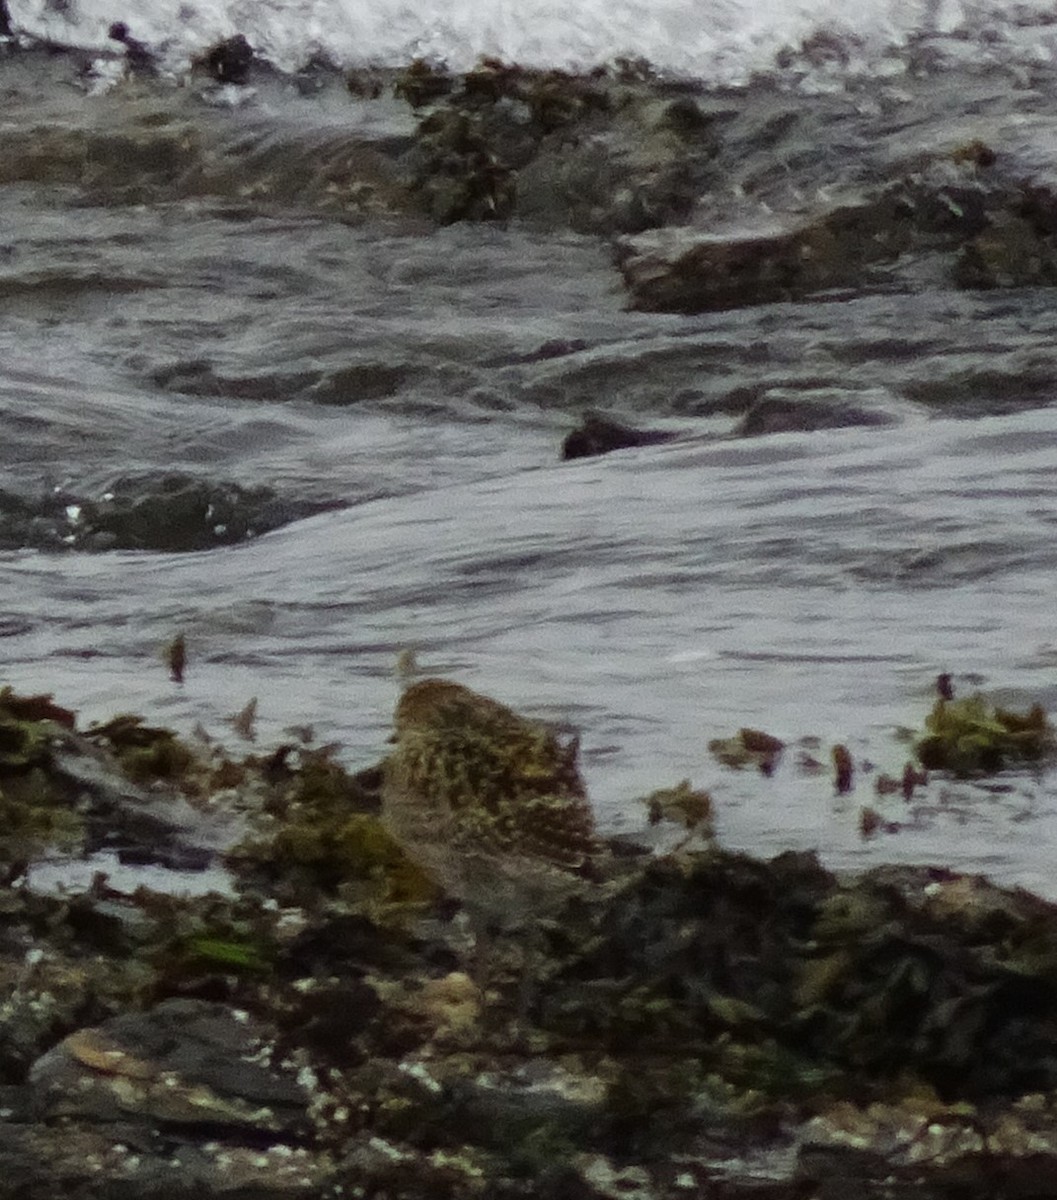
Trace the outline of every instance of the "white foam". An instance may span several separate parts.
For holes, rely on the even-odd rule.
[[[1029,21],[1034,14],[1053,13],[1051,0],[862,0],[852,8],[845,0],[579,0],[572,6],[565,0],[310,0],[142,0],[124,9],[117,0],[10,0],[11,18],[20,31],[76,46],[96,48],[108,45],[106,31],[112,20],[126,20],[134,36],[158,50],[167,64],[178,70],[193,53],[221,38],[241,31],[258,51],[284,69],[294,69],[316,53],[342,65],[400,65],[416,55],[434,56],[461,70],[485,53],[527,65],[581,68],[622,56],[642,57],[661,68],[710,80],[741,78],[768,65],[782,46],[796,45],[819,29],[857,37],[876,51],[925,31],[945,35]]]

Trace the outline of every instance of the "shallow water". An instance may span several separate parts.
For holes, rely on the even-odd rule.
[[[793,746],[775,779],[731,772],[711,761],[705,743],[742,725],[761,726],[789,740],[845,741],[855,754],[898,774],[907,753],[895,730],[921,723],[936,670],[969,671],[1002,699],[1054,704],[1052,602],[1054,484],[1049,466],[1057,416],[1044,409],[1015,417],[932,423],[926,443],[915,428],[779,436],[760,442],[651,448],[575,464],[521,469],[464,484],[451,481],[300,522],[241,547],[188,555],[10,556],[3,579],[5,677],[19,687],[52,689],[91,716],[131,707],[186,729],[197,721],[224,734],[224,718],[258,695],[262,741],[275,739],[285,725],[310,723],[321,740],[340,740],[350,762],[369,761],[384,749],[398,651],[413,647],[423,670],[443,672],[545,716],[572,721],[582,729],[586,771],[601,815],[611,829],[641,824],[634,796],[686,776],[714,792],[724,842],[765,854],[791,846],[821,849],[831,863],[923,859],[978,868],[1046,890],[1055,811],[1052,780],[1012,779],[1009,793],[934,784],[905,832],[863,845],[858,834],[859,804],[874,801],[868,774],[853,797],[835,800],[829,779],[797,772]],[[177,628],[190,630],[191,665],[183,688],[168,683],[157,649]],[[877,802],[890,816],[907,821],[902,805]]]
[[[1053,607],[1057,345],[1051,292],[1037,290],[836,296],[689,318],[631,313],[603,240],[537,229],[460,226],[434,231],[411,219],[346,217],[307,206],[239,200],[299,140],[332,147],[334,98],[311,103],[281,90],[260,92],[244,112],[201,112],[202,161],[231,161],[227,193],[106,197],[46,179],[0,187],[0,395],[2,488],[29,512],[0,558],[0,672],[19,690],[47,690],[91,720],[124,710],[238,741],[224,719],[259,697],[259,745],[307,723],[351,764],[371,763],[385,750],[400,651],[414,649],[421,671],[447,674],[528,711],[579,726],[589,787],[608,830],[639,828],[642,794],[685,777],[713,792],[723,842],[758,853],[816,847],[831,865],[918,860],[980,870],[1057,896],[1050,866],[1057,822],[1054,779],[1012,775],[997,788],[933,783],[911,807],[873,795],[878,771],[900,772],[909,752],[899,730],[921,727],[939,670],[1004,702],[1055,706]],[[274,489],[272,532],[228,546],[218,517],[215,548],[190,553],[114,550],[79,539],[87,502],[105,507],[124,480],[176,472],[206,482]],[[733,438],[734,421],[756,397],[838,397],[877,411],[886,425]],[[675,443],[560,464],[560,442],[586,406],[681,435]],[[712,760],[706,743],[746,725],[767,729],[791,743],[774,778],[730,771]],[[889,120],[892,153],[918,115],[922,142],[963,118],[923,88]],[[40,85],[64,120],[142,121],[143,98],[99,98],[99,110],[45,82]],[[839,740],[859,762],[855,793],[835,798],[831,778],[797,766],[801,753],[827,760]],[[851,177],[874,109],[837,104]],[[186,684],[171,684],[159,652],[181,630],[190,644]],[[973,75],[964,93],[994,95],[990,119],[1024,130],[1010,98]],[[863,841],[858,813],[873,803],[902,831]],[[763,121],[779,100],[761,91],[744,119]],[[408,119],[384,107],[377,120],[396,138]],[[284,523],[282,505],[315,505],[317,515]],[[190,101],[175,95],[165,121],[187,121]],[[150,511],[155,544],[164,544],[165,505]],[[1026,91],[1017,102],[1028,112],[1042,93]]]

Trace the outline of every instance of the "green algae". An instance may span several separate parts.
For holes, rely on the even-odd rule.
[[[147,725],[138,715],[120,714],[104,724],[91,726],[87,736],[110,747],[123,771],[135,782],[146,783],[155,780],[176,781],[186,774],[195,762],[195,754],[169,729]]]
[[[53,704],[49,695],[19,696],[8,686],[0,692],[0,876],[11,878],[20,874],[25,865],[49,850],[69,852],[79,844],[84,830],[83,818],[75,809],[67,788],[52,769],[53,744],[58,736],[73,725],[73,714]]]
[[[237,972],[264,973],[271,970],[274,954],[262,942],[201,934],[188,938],[182,949],[188,966],[210,967]]]
[[[73,715],[69,711],[53,704],[50,695],[19,696],[8,686],[0,690],[0,778],[44,764],[49,761],[52,742],[57,732],[57,727],[73,728]]]
[[[234,866],[251,866],[273,882],[278,880],[326,892],[342,890],[369,903],[415,903],[433,899],[437,890],[384,827],[378,815],[371,774],[352,775],[334,761],[327,750],[309,751],[301,748],[296,751],[301,764],[274,787],[265,807],[271,819],[263,836],[255,834],[236,847],[229,857]],[[277,770],[287,771],[288,754],[271,758]]]
[[[927,769],[947,770],[960,777],[995,773],[1007,767],[1040,762],[1050,757],[1055,749],[1054,729],[1041,705],[1035,704],[1025,713],[991,705],[980,693],[962,699],[937,701],[925,722],[927,733],[915,742],[915,751],[920,762]]]

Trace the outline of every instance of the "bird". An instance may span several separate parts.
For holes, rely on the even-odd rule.
[[[510,708],[459,683],[429,677],[407,686],[396,706],[391,750],[383,769],[382,818],[393,837],[444,892],[461,902],[481,935],[487,926],[509,929],[553,912],[567,897],[591,879],[601,852],[592,811],[578,765],[579,739],[564,738],[549,724],[523,717]]]

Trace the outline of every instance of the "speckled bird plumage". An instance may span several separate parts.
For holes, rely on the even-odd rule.
[[[598,851],[593,816],[577,764],[578,744],[560,739],[548,725],[523,718],[510,709],[459,684],[431,678],[408,687],[395,711],[394,749],[386,763],[382,814],[394,835],[447,892],[494,917],[514,915],[568,889],[583,874]]]

